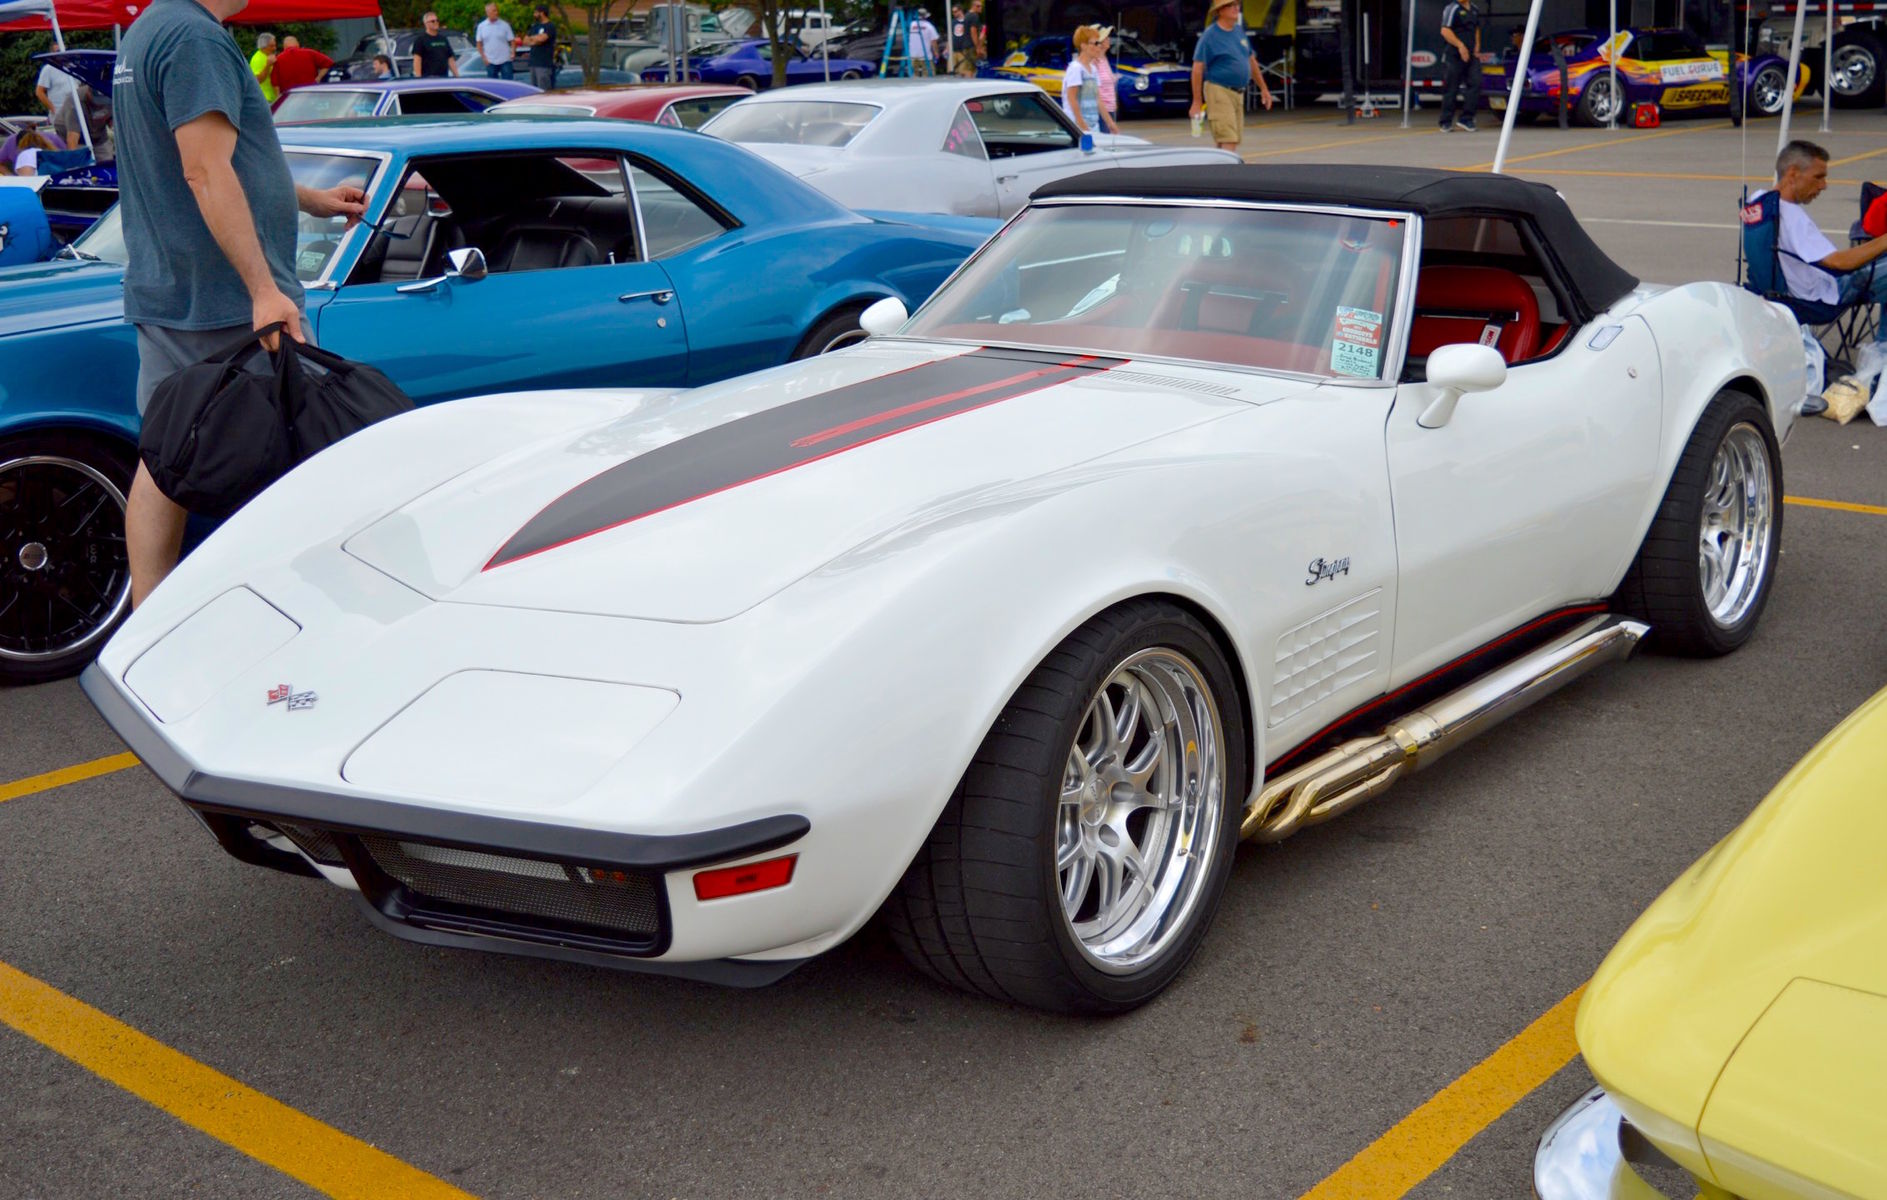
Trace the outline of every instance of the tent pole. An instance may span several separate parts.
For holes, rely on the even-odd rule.
[[[1510,84],[1507,108],[1504,116],[1492,172],[1497,174],[1502,173],[1507,151],[1515,124],[1530,64],[1532,48],[1536,37],[1543,0],[1531,0],[1520,50]]]
[[[46,14],[51,26],[56,50],[63,53],[67,48],[65,44],[55,10],[50,4]]]
[[[823,78],[825,82],[830,82],[829,57],[828,45],[830,40],[830,30],[827,24],[827,17],[825,0],[820,0],[820,13],[821,17],[820,28],[822,36],[821,42]]]
[[[1827,84],[1832,72],[1832,54],[1835,37],[1835,25],[1836,5],[1832,0],[1828,0],[1826,28],[1824,43],[1824,59],[1822,77],[1822,118],[1819,132],[1824,133],[1832,132],[1830,121],[1832,88]],[[1785,82],[1787,88],[1792,94],[1795,82],[1793,78]]]
[[[1616,60],[1618,56],[1618,43],[1617,0],[1609,0],[1609,24],[1607,50],[1607,60],[1612,110],[1607,122],[1607,129],[1615,129],[1617,125],[1617,118],[1623,104],[1617,81]]]
[[[1793,81],[1798,77],[1807,2],[1797,2],[1784,95],[1784,100],[1779,127],[1777,150],[1778,155],[1789,140],[1794,98]],[[1824,82],[1825,92],[1828,85]]]
[[[1407,0],[1408,6],[1407,35],[1407,48],[1404,71],[1401,128],[1410,128],[1411,122],[1412,92],[1412,58],[1414,51],[1416,12],[1419,0]]]

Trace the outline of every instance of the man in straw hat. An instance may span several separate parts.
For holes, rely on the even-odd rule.
[[[1190,115],[1196,122],[1203,111],[1214,139],[1221,149],[1235,150],[1242,139],[1244,89],[1249,81],[1257,84],[1265,110],[1270,110],[1274,100],[1239,23],[1241,0],[1209,0],[1208,22],[1196,45],[1193,57]]]

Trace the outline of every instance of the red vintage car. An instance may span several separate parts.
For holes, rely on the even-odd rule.
[[[696,129],[727,106],[754,93],[748,88],[729,85],[704,84],[629,85],[548,92],[501,103],[486,111],[496,114],[591,116],[640,121]]]

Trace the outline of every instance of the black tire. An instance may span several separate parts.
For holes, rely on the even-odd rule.
[[[1595,73],[1582,92],[1574,109],[1574,118],[1577,123],[1589,126],[1604,126],[1605,118],[1597,112],[1597,101],[1602,92],[1611,88],[1608,72],[1601,71]],[[1620,118],[1624,115],[1621,103],[1615,116]],[[1625,86],[1621,83],[1618,90],[1623,93]]]
[[[1772,64],[1761,69],[1752,76],[1745,91],[1744,112],[1749,116],[1762,118],[1779,116],[1783,108],[1787,91],[1785,79],[1787,69]],[[1761,98],[1758,85],[1771,78],[1776,89],[1774,101],[1765,104]]]
[[[1724,391],[1713,400],[1693,431],[1637,557],[1612,601],[1616,610],[1652,624],[1647,646],[1664,653],[1693,657],[1718,657],[1736,650],[1752,636],[1767,601],[1782,548],[1783,484],[1780,452],[1764,405],[1742,392]],[[1754,582],[1754,590],[1738,617],[1726,624],[1713,615],[1706,600],[1700,554],[1706,496],[1719,450],[1737,430],[1753,429],[1759,437],[1768,462],[1768,504],[1770,528],[1765,556]]]
[[[991,729],[928,839],[884,907],[892,936],[911,963],[939,982],[975,993],[1058,1012],[1099,1015],[1128,1011],[1152,999],[1180,973],[1207,933],[1230,872],[1248,783],[1248,745],[1244,712],[1230,669],[1212,634],[1191,614],[1163,602],[1131,601],[1104,612],[1072,634],[1031,673]],[[1152,649],[1181,656],[1195,666],[1220,716],[1225,786],[1211,851],[1190,886],[1193,898],[1146,962],[1113,972],[1099,968],[1073,934],[1073,919],[1064,913],[1056,856],[1064,775],[1086,729],[1090,705],[1131,655]]]
[[[860,324],[860,318],[864,310],[863,306],[852,305],[831,312],[821,319],[805,337],[792,355],[795,360],[807,358],[842,348],[864,340],[866,336]]]
[[[736,86],[744,87],[756,92],[763,89],[758,78],[750,75],[741,75],[736,78],[735,82]]]
[[[854,70],[845,70],[839,78],[843,81],[853,81],[862,78],[861,72]]]
[[[125,559],[123,507],[136,461],[132,450],[79,434],[47,432],[0,439],[0,685],[28,684],[70,676],[85,667],[128,612],[129,572]],[[86,513],[84,522],[74,527],[63,514]],[[56,525],[47,516],[55,509],[63,515]]]
[[[1855,109],[1881,107],[1887,95],[1887,49],[1878,33],[1871,29],[1857,28],[1844,31],[1835,37],[1836,79],[1852,78],[1853,72],[1842,70],[1843,59],[1851,55],[1871,60],[1871,66],[1866,83],[1856,90],[1844,91],[1840,83],[1832,82],[1831,105],[1836,108]]]

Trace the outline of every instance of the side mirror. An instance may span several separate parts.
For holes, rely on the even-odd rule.
[[[1455,344],[1438,347],[1427,359],[1427,383],[1439,393],[1418,418],[1418,425],[1425,428],[1441,428],[1452,418],[1458,400],[1463,394],[1494,390],[1503,385],[1507,376],[1507,366],[1499,351],[1492,347],[1478,344]]]
[[[860,326],[868,335],[885,336],[897,333],[909,319],[909,314],[903,302],[895,297],[887,297],[877,301],[864,310],[860,317]]]
[[[466,282],[474,282],[484,279],[489,271],[481,249],[475,247],[467,247],[451,250],[448,254],[447,277],[460,279]]]

